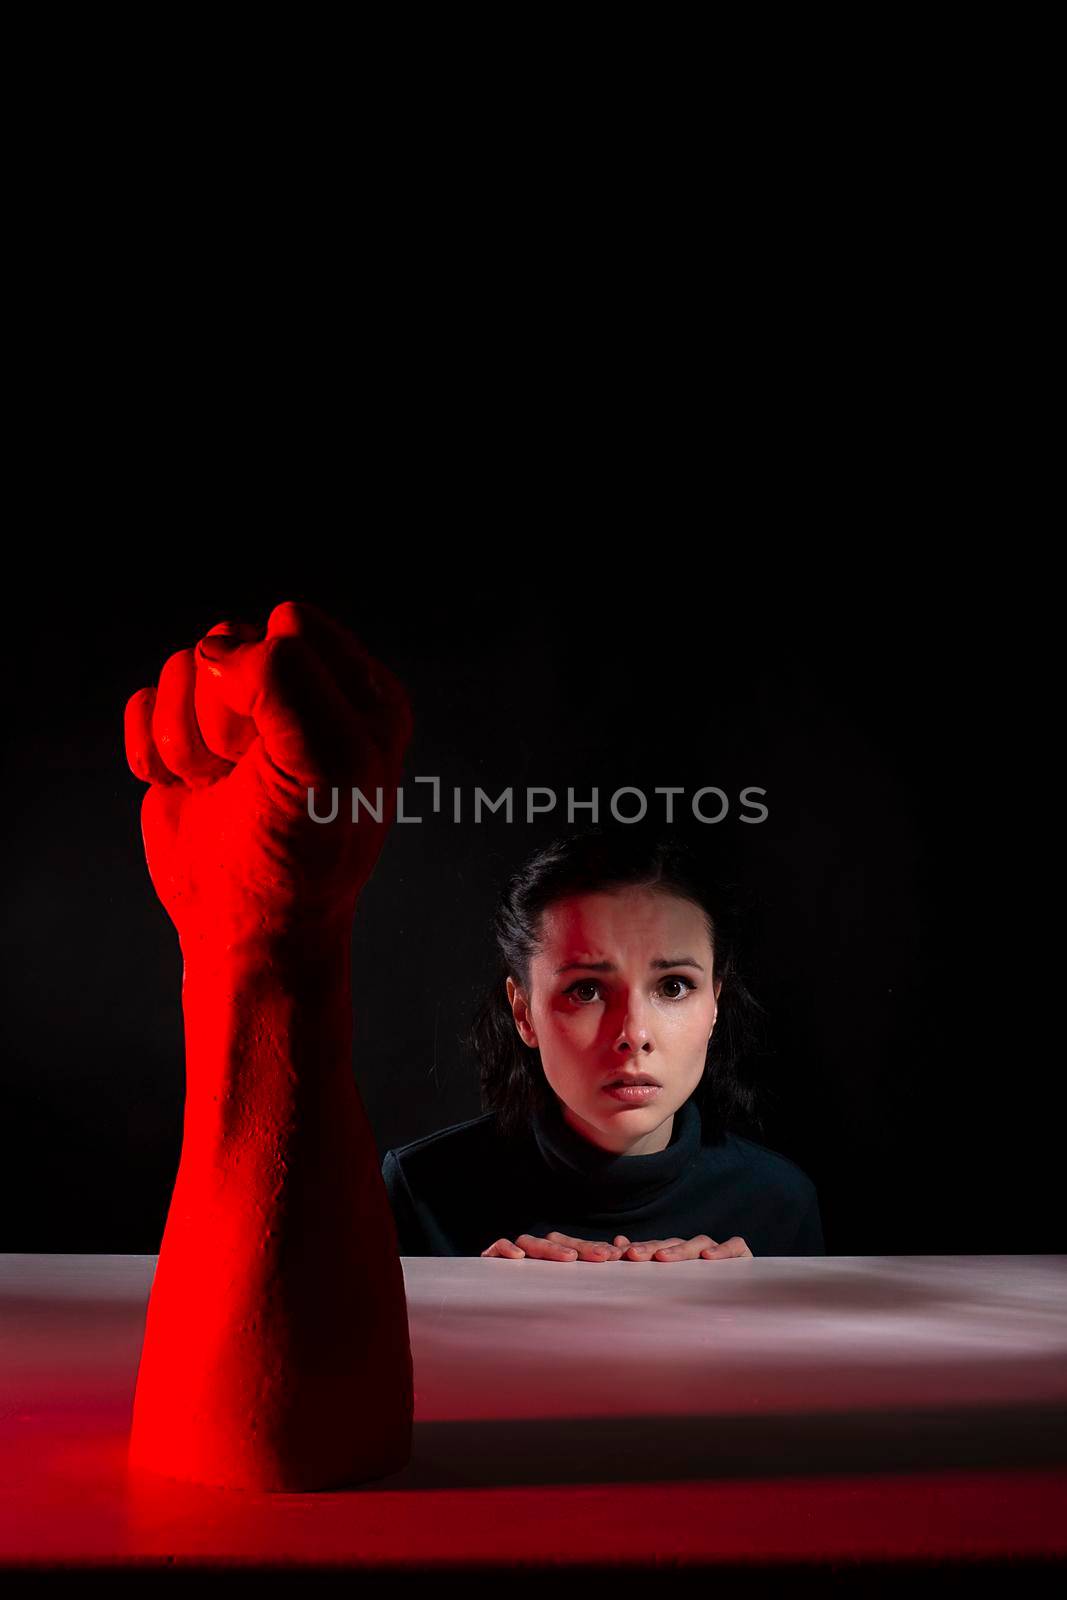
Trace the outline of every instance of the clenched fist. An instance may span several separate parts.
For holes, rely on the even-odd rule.
[[[353,911],[393,818],[401,763],[413,726],[403,687],[358,641],[312,605],[285,603],[273,608],[264,633],[245,624],[218,624],[197,644],[168,658],[155,688],[141,688],[126,705],[126,753],[133,772],[150,785],[142,804],[142,830],[151,879],[179,934],[182,950],[186,1085],[182,1154],[152,1286],[135,1395],[128,1460],[131,1468],[226,1487],[298,1491],[360,1482],[399,1470],[410,1457],[414,1396],[405,1289],[394,1224],[373,1135],[353,1072],[350,956]],[[334,821],[317,823],[309,813],[308,789],[316,789],[314,814],[328,817],[333,786],[345,790]],[[380,814],[351,818],[354,786]]]
[[[230,945],[302,932],[339,919],[350,919],[395,813],[395,794],[413,723],[403,684],[354,637],[312,604],[285,602],[272,609],[264,632],[246,623],[219,623],[195,646],[178,651],[165,662],[157,685],[132,694],[125,712],[126,753],[132,771],[150,786],[142,805],[142,831],[151,879],[183,942],[209,933]],[[316,822],[309,813],[309,788],[317,817],[330,816],[334,786],[339,789],[337,818]],[[367,797],[356,824],[352,822],[351,791],[355,786]]]

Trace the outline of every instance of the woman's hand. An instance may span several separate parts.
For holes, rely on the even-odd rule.
[[[699,1235],[687,1240],[675,1239],[643,1241],[631,1244],[624,1236],[619,1235],[614,1242],[625,1247],[624,1259],[641,1260],[677,1261],[695,1259],[725,1259],[735,1257],[752,1257],[752,1253],[743,1239],[736,1235],[721,1244],[706,1235]]]
[[[584,1240],[554,1231],[543,1238],[521,1233],[515,1242],[502,1237],[480,1254],[484,1257],[529,1258],[564,1261],[575,1260],[596,1261],[617,1259],[672,1261],[695,1259],[722,1259],[753,1256],[743,1238],[734,1236],[721,1244],[703,1234],[685,1241],[677,1236],[632,1243],[626,1235],[616,1235],[611,1245],[601,1241]]]
[[[616,1260],[621,1256],[621,1248],[602,1241],[592,1241],[565,1235],[555,1231],[543,1238],[524,1233],[517,1236],[516,1242],[502,1237],[480,1254],[484,1257],[501,1257],[518,1259],[524,1256],[535,1259],[566,1261],[578,1259],[589,1261]]]

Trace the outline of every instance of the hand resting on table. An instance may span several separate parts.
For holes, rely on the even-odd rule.
[[[503,1237],[481,1253],[483,1257],[524,1258],[564,1261],[576,1260],[597,1261],[625,1259],[634,1260],[676,1261],[694,1259],[724,1259],[736,1257],[751,1257],[752,1253],[743,1239],[735,1235],[721,1244],[703,1234],[685,1241],[677,1236],[667,1239],[654,1239],[632,1243],[626,1235],[616,1235],[612,1244],[581,1239],[553,1231],[543,1238],[527,1234],[518,1234],[516,1242]]]

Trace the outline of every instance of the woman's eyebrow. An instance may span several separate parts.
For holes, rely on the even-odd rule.
[[[617,970],[614,964],[609,962],[587,962],[571,961],[554,970],[554,975],[559,975],[569,970],[578,969],[602,972],[609,972]],[[681,966],[691,966],[703,972],[705,967],[689,955],[676,958],[653,958],[649,964],[652,968],[663,969]]]

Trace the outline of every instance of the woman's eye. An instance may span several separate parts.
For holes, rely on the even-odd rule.
[[[599,986],[594,980],[578,980],[567,988],[565,992],[568,996],[573,996],[583,1003],[587,1003],[599,993]],[[593,994],[588,996],[582,995],[578,991],[592,990]]]
[[[683,975],[673,975],[662,979],[663,985],[679,985],[684,986],[681,994],[668,994],[667,999],[679,999],[696,988],[696,984]]]
[[[565,995],[572,997],[580,1004],[588,1004],[599,997],[600,985],[593,980],[577,980],[564,991]],[[676,992],[665,992],[665,998],[672,1001],[680,1000],[698,986],[692,981],[683,975],[671,975],[661,980],[661,988],[670,985],[676,986]]]

